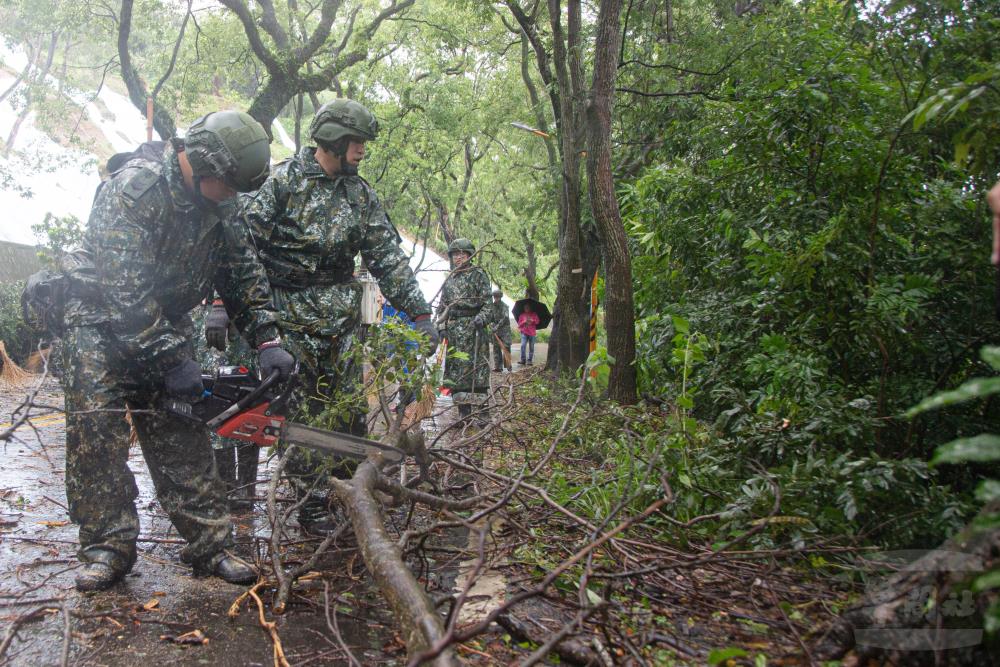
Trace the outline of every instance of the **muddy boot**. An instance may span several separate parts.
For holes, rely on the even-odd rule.
[[[218,473],[225,486],[227,499],[232,506],[231,500],[237,483],[237,474],[235,462],[235,448],[230,446],[226,446],[219,449],[213,449]]]
[[[225,550],[195,565],[194,570],[196,576],[214,576],[233,584],[246,584],[255,582],[258,578],[258,573],[254,566]]]
[[[116,555],[108,551],[96,551],[88,554],[89,561],[85,563],[75,576],[75,586],[78,591],[85,592],[106,590],[122,579],[125,573],[118,565]]]
[[[242,444],[236,446],[236,468],[235,493],[230,502],[231,509],[245,511],[253,509],[256,496],[256,487],[259,459],[259,448],[253,444]]]

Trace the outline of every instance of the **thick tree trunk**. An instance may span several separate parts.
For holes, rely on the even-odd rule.
[[[297,93],[297,88],[290,77],[269,77],[263,88],[251,104],[248,113],[262,125],[269,137],[273,139],[272,130],[272,123]]]
[[[621,0],[601,0],[596,36],[593,81],[588,109],[588,144],[587,168],[591,205],[602,243],[606,276],[605,287],[605,308],[609,355],[615,359],[609,378],[609,395],[611,399],[624,404],[634,404],[637,399],[635,361],[635,317],[630,255],[612,178],[610,141],[612,98],[619,53]]]
[[[561,216],[558,248],[560,260],[554,332],[556,343],[555,355],[550,347],[547,368],[563,373],[574,373],[586,361],[588,336],[588,315],[582,307],[587,281],[581,259],[580,206],[580,164],[576,138],[578,127],[574,82],[577,78],[575,60],[579,42],[578,26],[572,18],[579,14],[579,0],[569,0],[569,32],[564,38],[559,0],[548,0],[553,39],[554,60],[559,92],[560,139],[562,159]]]

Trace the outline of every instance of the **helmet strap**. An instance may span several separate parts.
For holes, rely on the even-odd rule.
[[[203,211],[212,213],[216,213],[218,209],[217,204],[204,196],[201,189],[202,180],[202,176],[195,173],[192,177],[194,193],[193,194],[193,200],[197,207]]]
[[[333,143],[330,148],[330,152],[338,158],[340,163],[340,172],[342,175],[353,176],[358,174],[358,170],[356,165],[349,164],[347,158],[347,154],[350,143],[350,137],[342,137]]]

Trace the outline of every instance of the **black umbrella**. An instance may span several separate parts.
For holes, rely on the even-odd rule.
[[[513,308],[513,316],[516,322],[524,310],[525,304],[530,304],[533,312],[537,314],[539,318],[539,322],[536,329],[546,329],[551,322],[552,316],[547,306],[541,302],[531,298],[524,298],[515,302]]]

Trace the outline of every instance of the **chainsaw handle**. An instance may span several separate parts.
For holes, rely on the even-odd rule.
[[[205,423],[207,427],[213,430],[233,416],[243,411],[249,406],[253,405],[270,387],[276,383],[280,375],[280,371],[276,369],[253,390],[224,411]]]

